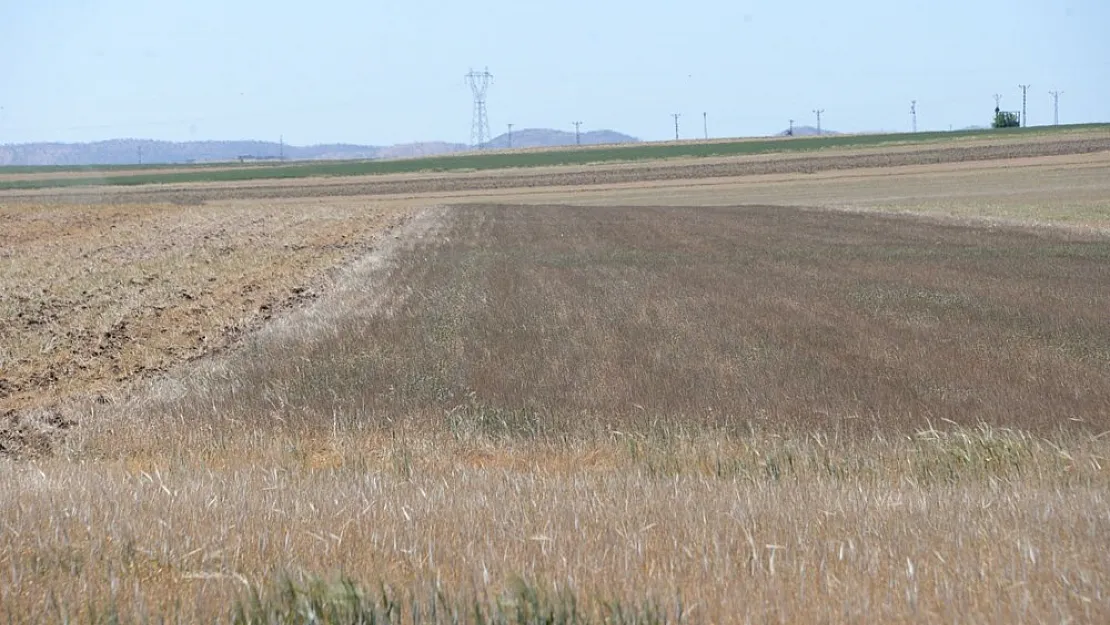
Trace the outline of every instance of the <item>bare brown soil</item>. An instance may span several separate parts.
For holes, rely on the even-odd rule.
[[[402,209],[358,203],[297,203],[187,207],[171,204],[74,206],[0,205],[0,358],[0,414],[12,419],[18,410],[49,407],[72,396],[92,396],[103,402],[114,402],[125,381],[163,372],[176,363],[221,349],[282,311],[315,297],[327,284],[328,271],[365,254],[384,231],[404,220]]]

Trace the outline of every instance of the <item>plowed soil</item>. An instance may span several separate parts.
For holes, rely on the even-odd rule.
[[[334,201],[188,207],[173,204],[76,206],[0,205],[0,382],[0,414],[12,419],[18,410],[46,407],[68,397],[87,395],[109,403],[124,382],[225,347],[243,334],[286,309],[311,299],[327,285],[329,270],[367,253],[377,238],[404,219],[401,208]]]

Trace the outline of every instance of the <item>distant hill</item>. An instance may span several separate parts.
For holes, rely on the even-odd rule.
[[[173,164],[240,161],[302,160],[381,159],[416,158],[465,151],[472,148],[464,144],[436,141],[386,146],[339,144],[300,146],[260,141],[214,141],[174,142],[139,139],[115,139],[91,143],[36,143],[0,146],[0,166],[53,166],[126,165],[137,164],[141,160],[143,164]],[[529,129],[513,132],[513,147],[549,147],[575,144],[574,133],[548,129]],[[580,142],[585,145],[637,142],[636,138],[609,130],[583,132]],[[487,147],[498,148],[508,147],[508,135],[502,135],[489,143]]]
[[[512,133],[512,148],[521,148],[550,147],[576,145],[575,133],[567,131],[550,129],[523,129]],[[639,142],[637,138],[618,132],[610,130],[597,130],[581,133],[580,138],[581,145],[590,145],[632,143]],[[508,134],[506,133],[493,139],[486,145],[490,148],[501,149],[510,147]]]
[[[819,134],[817,128],[810,126],[794,126],[793,131],[793,136],[813,136],[838,135],[842,133],[822,128]],[[775,136],[790,136],[790,130],[786,129],[776,134]]]
[[[169,164],[251,160],[278,160],[282,158],[294,160],[335,159],[363,159],[376,158],[382,148],[370,146],[334,144],[300,147],[260,141],[225,141],[173,142],[137,139],[116,139],[91,143],[38,143],[0,146],[0,165],[37,166],[123,165],[139,163],[149,164],[162,163]]]

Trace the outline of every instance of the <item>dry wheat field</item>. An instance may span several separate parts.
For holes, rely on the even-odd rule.
[[[633,179],[495,185],[461,182],[418,189],[353,187],[334,194],[234,186],[0,195],[0,622],[470,623],[940,623],[1105,622],[1110,620],[1110,313],[1110,151],[944,162],[869,162],[847,169],[761,170],[692,177],[689,168]]]

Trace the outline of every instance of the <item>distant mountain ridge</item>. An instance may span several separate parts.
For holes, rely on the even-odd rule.
[[[209,141],[175,142],[139,139],[115,139],[89,143],[36,143],[0,146],[0,166],[66,166],[152,164],[168,164],[269,160],[367,159],[379,158],[386,148],[349,144],[325,144],[301,147],[274,142],[242,140],[234,141]]]
[[[0,145],[0,166],[74,166],[99,165],[167,164],[247,161],[377,159],[417,158],[464,151],[473,149],[465,144],[435,141],[385,146],[346,144],[330,144],[298,146],[272,142],[247,140],[174,142],[143,139],[115,139],[88,143],[64,143],[50,142],[7,145]],[[528,129],[513,132],[512,148],[575,145],[574,133],[548,129]],[[580,138],[583,145],[636,142],[636,138],[609,130],[583,132]],[[508,134],[492,139],[485,148],[508,148]]]

